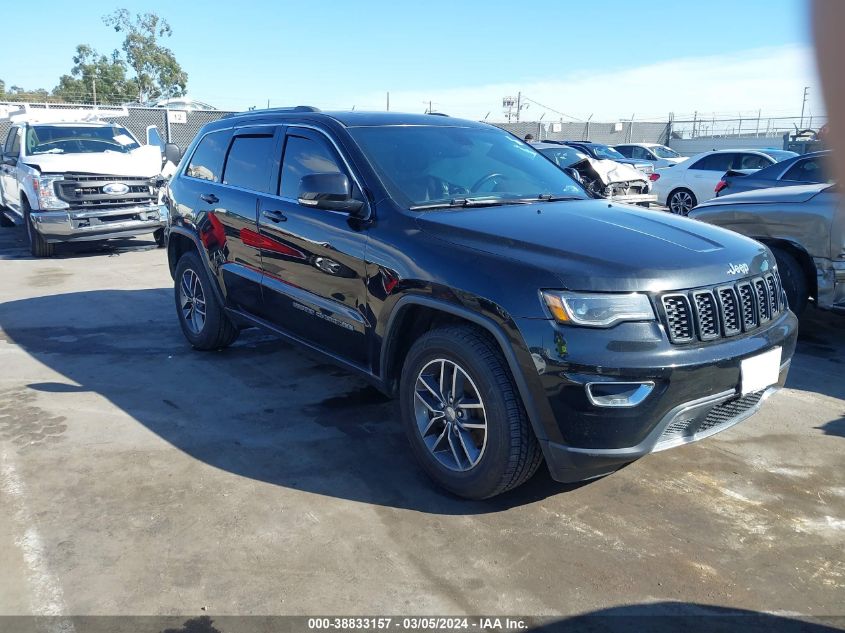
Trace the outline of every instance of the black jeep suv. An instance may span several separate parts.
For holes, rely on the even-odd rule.
[[[604,475],[648,453],[703,438],[747,418],[784,381],[795,346],[797,320],[788,310],[772,254],[765,246],[737,234],[683,218],[589,198],[581,187],[531,146],[492,126],[442,116],[352,112],[327,113],[303,107],[238,114],[206,125],[188,149],[166,193],[170,214],[167,246],[178,317],[185,336],[197,350],[231,345],[242,328],[259,326],[318,351],[400,398],[401,422],[421,465],[438,484],[464,497],[486,498],[518,486],[533,474],[544,458],[555,480],[570,482]]]

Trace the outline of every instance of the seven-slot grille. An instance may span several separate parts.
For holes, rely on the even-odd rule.
[[[772,320],[787,308],[785,299],[777,270],[760,276],[729,285],[665,294],[660,297],[670,342],[685,343],[696,341],[708,341],[751,331]]]
[[[155,187],[150,178],[85,174],[66,174],[63,180],[56,182],[55,187],[57,196],[69,204],[71,209],[107,209],[119,207],[146,205],[155,202]],[[126,185],[128,189],[125,193],[115,194],[106,193],[103,189],[108,184],[121,184]]]

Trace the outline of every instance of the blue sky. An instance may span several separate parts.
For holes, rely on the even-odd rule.
[[[68,11],[66,3],[41,0],[40,14],[61,13],[62,20],[37,19],[37,45],[30,29],[4,29],[4,49],[27,52],[0,62],[0,77],[10,86],[53,88],[61,74],[69,71],[74,47],[84,42],[106,53],[119,46],[121,37],[102,24],[101,16],[121,6],[133,12],[152,10],[169,20],[175,35],[166,42],[189,75],[189,95],[222,108],[310,103],[325,108],[383,109],[387,90],[391,92],[392,109],[422,111],[430,99],[436,109],[467,117],[502,119],[501,96],[518,90],[553,110],[533,105],[530,114],[612,117],[651,116],[706,110],[729,112],[747,110],[781,113],[799,110],[802,86],[811,84],[811,106],[823,110],[812,65],[806,2],[795,0],[759,0],[691,2],[605,0],[591,3],[542,0],[516,2],[441,0],[410,2],[379,0],[336,1],[146,2],[81,2]]]

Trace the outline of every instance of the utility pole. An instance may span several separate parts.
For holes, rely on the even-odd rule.
[[[93,78],[92,76],[93,97],[93,103],[96,108],[97,102],[96,81],[96,76],[94,76]]]
[[[390,97],[389,90],[386,94],[386,111],[389,111],[390,109]]]
[[[803,130],[803,125],[804,113],[806,104],[808,97],[809,86],[804,88],[802,104],[801,117],[799,128],[800,126]]]
[[[521,92],[522,91],[518,92],[516,110],[516,121],[518,124],[520,120],[521,100]]]

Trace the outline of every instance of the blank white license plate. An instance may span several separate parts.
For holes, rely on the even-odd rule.
[[[782,348],[776,347],[762,354],[741,361],[741,395],[762,390],[778,382],[780,369]]]

